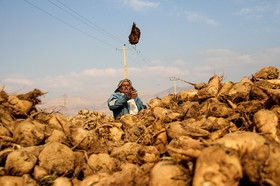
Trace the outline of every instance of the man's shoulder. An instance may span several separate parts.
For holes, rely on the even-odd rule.
[[[120,92],[115,92],[117,93],[113,93],[111,96],[111,98],[112,98],[116,97],[114,98],[118,97],[116,98],[123,96],[121,95],[125,95],[124,94]]]
[[[124,94],[120,92],[116,92],[111,95],[118,95],[119,96],[124,95]]]
[[[113,100],[121,98],[122,94],[123,93],[118,92],[111,94],[111,95],[108,99],[107,101],[108,103],[112,101]]]

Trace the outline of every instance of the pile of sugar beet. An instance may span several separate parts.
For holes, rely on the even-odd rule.
[[[193,84],[195,89],[183,91],[175,95],[171,94],[161,98],[155,98],[149,101],[148,108],[143,110],[137,115],[123,115],[120,120],[114,120],[112,116],[108,117],[103,113],[95,111],[91,112],[87,109],[82,110],[75,116],[66,117],[58,112],[46,112],[35,107],[42,101],[38,98],[46,93],[36,89],[25,94],[8,95],[2,87],[0,94],[0,185],[78,185],[82,186],[101,185],[193,185],[197,186],[228,185],[280,185],[280,146],[279,142],[280,92],[279,70],[274,67],[268,66],[238,82],[223,82],[223,76],[214,75],[207,83]]]

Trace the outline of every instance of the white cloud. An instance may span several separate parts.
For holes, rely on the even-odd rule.
[[[28,86],[32,85],[32,81],[27,79],[21,78],[8,78],[4,80],[4,83],[16,84],[21,85]]]
[[[47,88],[68,88],[72,86],[76,82],[72,80],[74,79],[70,77],[72,76],[70,75],[71,76],[66,76],[50,77],[52,76],[42,79],[42,85],[43,83],[46,87]]]
[[[236,63],[236,60],[240,54],[237,53],[233,51],[226,49],[209,49],[205,51],[204,51],[198,54],[203,58],[202,60],[206,63],[210,65],[211,65],[212,68],[228,68],[232,66]]]
[[[5,91],[9,94],[13,94],[20,93],[20,91],[27,89],[29,89],[26,91],[30,91],[33,89],[31,88],[27,88],[35,85],[35,81],[30,80],[30,78],[25,75],[17,74],[8,74],[6,75],[2,75],[1,79],[3,78],[4,91]]]
[[[197,77],[198,78],[209,78],[214,69],[212,66],[206,64],[206,65],[195,67],[194,70],[193,75]]]
[[[185,13],[187,17],[187,20],[191,22],[201,22],[211,25],[217,25],[218,23],[213,19],[208,18],[207,16],[201,15],[195,12],[186,11]]]
[[[280,13],[280,3],[279,3],[275,6],[276,10],[274,12],[275,15],[279,15]]]
[[[90,69],[84,70],[82,74],[85,75],[95,77],[101,77],[105,75],[108,76],[116,76],[116,75],[121,73],[122,71],[122,69],[116,69],[110,68],[108,69]]]
[[[229,56],[236,55],[236,52],[233,51],[228,49],[208,49],[200,53],[203,55],[210,55],[225,56]]]
[[[237,12],[236,14],[239,15],[248,15],[254,13],[262,13],[267,11],[268,10],[268,6],[266,5],[264,6],[258,6],[250,8],[244,8]]]
[[[24,77],[24,75],[18,75],[17,78],[5,78],[5,82],[6,86],[10,92],[14,92],[23,87],[18,86],[20,85],[24,85],[22,92],[26,92],[35,88],[41,89],[43,91],[49,92],[47,96],[61,95],[65,93],[74,94],[76,95],[90,93],[90,92],[99,93],[111,91],[115,88],[119,80],[124,78],[124,69],[115,69],[111,68],[105,69],[90,68],[92,69],[87,69],[81,72],[73,72],[67,75],[53,76],[49,76],[42,78],[31,78],[32,82]],[[180,68],[169,66],[148,66],[150,67],[134,68],[127,68],[128,76],[131,80],[135,80],[139,85],[144,85],[148,88],[153,86],[153,81],[163,81],[171,76],[180,76],[187,75],[189,71],[178,69]],[[15,85],[13,84],[18,83]]]
[[[250,55],[251,62],[252,60],[254,65],[259,64],[268,65],[273,65],[278,68],[279,68],[280,50],[280,48],[269,48],[271,49],[266,49],[262,51],[257,52]]]
[[[151,64],[157,66],[165,65],[166,63],[166,62],[159,60],[153,60],[152,59]]]
[[[209,65],[202,65],[204,66],[199,66],[194,69],[196,72],[207,72],[213,70],[213,69],[214,68]]]
[[[194,68],[193,75],[199,78],[202,77],[210,77],[214,72],[220,75],[224,73],[232,78],[236,80],[245,76],[248,76],[256,72],[262,68],[266,66],[274,66],[279,69],[280,48],[271,48],[251,53],[246,53],[238,52],[226,49],[209,49],[203,52],[199,53],[196,60],[200,62]]]
[[[128,68],[128,77],[132,80],[134,85],[140,90],[151,90],[169,88],[170,84],[169,77],[178,77],[192,82],[206,82],[215,73],[219,75],[225,74],[231,81],[240,80],[244,75],[248,76],[256,72],[266,66],[274,66],[279,69],[280,48],[270,48],[265,50],[248,53],[235,51],[226,49],[209,49],[199,53],[192,58],[188,57],[188,63],[186,63],[181,59],[179,59],[173,63],[179,65],[169,66],[163,65],[140,67],[142,68]],[[60,96],[64,94],[75,95],[82,95],[96,93],[110,93],[115,89],[119,80],[124,78],[124,72],[122,68],[116,69],[111,68],[105,69],[90,68],[80,72],[74,72],[67,75],[55,76],[50,76],[42,78],[26,76],[27,75],[2,75],[5,85],[5,90],[9,92],[15,92],[22,88],[22,85],[24,85],[22,92],[26,92],[35,88],[37,88],[45,92],[50,92],[45,96]]]
[[[241,62],[243,64],[253,64],[257,62],[255,59],[254,60],[250,54],[243,54],[245,55],[241,55],[237,57],[237,60]]]
[[[203,57],[205,62],[213,67],[218,68],[229,68],[254,64],[261,64],[260,59],[265,57],[264,53],[266,53],[267,57],[269,56],[271,57],[276,55],[277,57],[277,54],[273,54],[270,52],[277,49],[268,49],[263,51],[259,51],[254,53],[243,53],[230,50],[226,49],[209,49],[205,51],[200,53],[201,57]],[[272,62],[273,62],[273,60],[268,58],[263,61]],[[259,56],[257,57],[254,56]]]
[[[280,14],[280,3],[276,4],[275,2],[271,1],[267,1],[263,3],[265,4],[261,6],[257,6],[244,8],[233,14],[239,16],[243,16],[249,19],[260,19],[262,18],[268,13],[276,15]]]
[[[184,62],[186,61],[184,61],[180,59],[177,60],[173,62],[174,65],[178,65],[181,66],[187,63]]]
[[[159,6],[160,3],[151,2],[151,1],[135,0],[122,0],[123,3],[127,5],[128,5],[136,10],[140,10],[146,8],[151,8]]]
[[[153,76],[168,77],[173,76],[184,75],[189,72],[185,71],[183,71],[176,67],[169,67],[159,66],[155,66],[153,67],[146,67],[142,69],[142,73],[147,74],[149,76]]]

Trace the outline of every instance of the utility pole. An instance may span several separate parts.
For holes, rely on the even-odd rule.
[[[127,70],[126,57],[126,47],[125,46],[127,45],[124,44],[123,48],[124,62],[124,76],[126,80],[127,78]]]
[[[169,81],[174,81],[174,94],[176,94],[176,84],[177,78],[173,77],[168,78],[171,80]]]
[[[127,69],[126,54],[127,49],[128,50],[132,50],[132,48],[126,49],[126,45],[124,43],[123,49],[115,49],[118,50],[123,50],[124,65],[124,78],[127,79],[128,78],[127,73]]]

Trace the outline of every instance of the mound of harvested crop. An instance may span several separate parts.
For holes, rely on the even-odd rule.
[[[198,185],[280,185],[280,146],[279,142],[280,132],[280,89],[279,70],[274,67],[265,67],[249,78],[244,78],[239,82],[222,82],[223,76],[213,75],[207,83],[192,83],[184,81],[194,86],[194,90],[185,90],[177,94],[170,94],[163,97],[150,100],[148,107],[136,115],[127,114],[122,116],[120,120],[115,120],[112,116],[108,117],[103,113],[86,109],[79,111],[76,116],[67,117],[57,112],[48,112],[35,108],[40,102],[39,97],[45,93],[37,89],[25,94],[10,95],[5,92],[3,87],[0,91],[0,185],[76,185],[80,186],[97,185]]]

